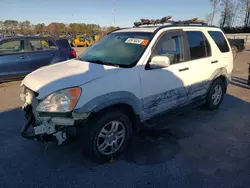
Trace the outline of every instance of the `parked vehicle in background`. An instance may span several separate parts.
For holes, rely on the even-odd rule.
[[[76,35],[73,40],[72,42],[72,46],[76,47],[80,47],[80,46],[84,47],[88,47],[90,44],[88,37],[84,35]]]
[[[231,46],[232,50],[232,52],[235,59],[236,57],[238,52],[242,52],[245,48],[245,40],[243,39],[228,39],[229,42]]]
[[[66,32],[62,31],[64,32],[60,32],[59,38],[66,38],[67,35]]]
[[[4,39],[5,38],[13,37],[13,34],[15,34],[9,31],[5,31],[3,35],[4,35]]]
[[[76,52],[71,47],[66,39],[57,39],[42,37],[34,37],[24,36],[22,37],[14,37],[2,39],[0,42],[0,82],[15,80],[20,79],[27,75],[29,73],[41,67],[53,64],[71,59],[76,57]]]
[[[22,83],[22,99],[24,103],[23,108],[26,114],[27,122],[22,131],[22,137],[38,140],[44,142],[55,140],[61,145],[67,138],[67,131],[75,128],[77,133],[80,137],[84,153],[89,159],[106,162],[120,156],[130,141],[133,131],[139,130],[141,126],[153,127],[171,115],[177,114],[203,104],[210,110],[217,109],[221,104],[231,77],[233,66],[233,56],[229,43],[221,29],[203,24],[192,20],[190,21],[177,22],[169,21],[170,25],[157,26],[135,26],[143,24],[137,22],[133,28],[120,29],[108,34],[77,58],[69,61],[37,70],[26,76]],[[157,20],[145,20],[146,25],[152,22],[156,24]],[[26,132],[30,126],[33,130],[33,135]],[[160,20],[160,24],[164,23],[165,19]]]
[[[96,43],[96,42],[100,40],[100,36],[98,35],[93,34],[93,36],[92,34],[89,38],[88,36],[89,44],[89,46],[91,46]]]
[[[49,31],[43,31],[42,34],[43,37],[50,37],[51,35]]]
[[[66,39],[67,39],[69,44],[70,44],[71,47],[73,47],[73,43],[72,45],[74,38],[74,36],[70,34],[69,33],[66,37]]]

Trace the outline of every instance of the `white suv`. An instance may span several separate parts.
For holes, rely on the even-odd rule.
[[[55,140],[60,144],[66,140],[70,129],[75,127],[76,133],[80,136],[85,154],[95,160],[107,161],[119,156],[127,145],[134,130],[138,130],[142,126],[150,126],[155,125],[169,114],[173,112],[179,112],[187,107],[192,105],[205,103],[208,109],[215,109],[219,107],[227,88],[233,68],[233,57],[231,49],[225,36],[219,28],[206,26],[177,25],[173,24],[159,27],[136,27],[117,30],[107,35],[96,44],[88,49],[76,59],[66,61],[62,63],[41,68],[26,76],[22,83],[22,98],[25,102],[24,109],[28,120],[22,131],[22,137],[33,139],[45,142]],[[33,130],[32,134],[27,133],[31,125]]]

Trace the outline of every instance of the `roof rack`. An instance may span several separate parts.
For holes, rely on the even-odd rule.
[[[189,20],[185,20],[181,21],[182,20],[177,21],[173,21],[172,18],[172,16],[166,16],[168,17],[164,17],[160,19],[141,19],[141,21],[139,22],[134,22],[134,27],[138,27],[148,25],[146,26],[153,25],[157,25],[162,24],[162,25],[166,24],[177,25],[208,25],[202,20],[197,19],[199,18],[194,18]]]

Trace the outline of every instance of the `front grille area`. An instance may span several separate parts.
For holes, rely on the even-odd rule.
[[[36,109],[39,103],[37,99],[34,97],[32,100],[32,104],[31,102],[32,108],[32,113],[33,113],[36,125],[37,125],[41,124],[41,120],[40,120],[38,112],[37,113]]]
[[[24,98],[26,104],[31,105],[32,109],[32,113],[33,113],[36,125],[37,125],[41,124],[41,120],[40,120],[38,112],[36,111],[37,105],[38,107],[39,101],[35,98],[39,95],[38,93],[33,91],[27,87],[25,85],[23,89],[22,88],[25,98],[24,96],[25,100]]]

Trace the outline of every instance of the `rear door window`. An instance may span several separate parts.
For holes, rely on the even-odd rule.
[[[12,41],[7,41],[0,44],[0,54],[13,53],[18,53],[23,52],[24,46],[24,41],[22,40],[10,40]]]
[[[33,39],[29,41],[30,51],[43,51],[57,49],[57,47],[55,43],[51,40],[45,40]]]
[[[197,60],[195,59],[205,58],[211,56],[211,49],[210,45],[208,41],[202,32],[198,31],[187,31],[186,33],[189,47],[190,51],[190,56],[191,60]]]
[[[208,31],[209,34],[212,38],[222,53],[224,53],[229,52],[229,48],[230,49],[226,40],[222,33],[219,31]]]

